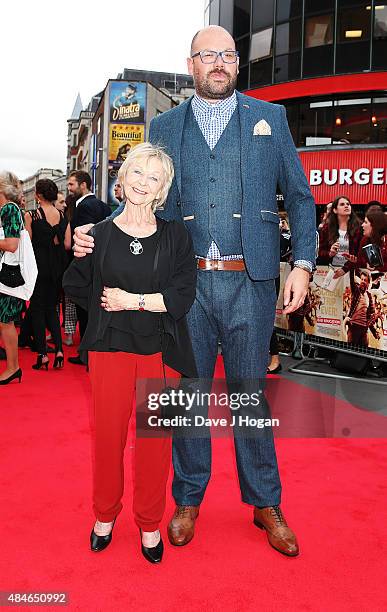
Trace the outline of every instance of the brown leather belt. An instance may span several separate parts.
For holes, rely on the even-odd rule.
[[[197,258],[197,268],[202,270],[217,271],[243,271],[246,269],[245,265],[244,260],[213,260],[201,258]]]

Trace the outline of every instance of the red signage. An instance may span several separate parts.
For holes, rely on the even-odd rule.
[[[303,151],[299,153],[316,204],[326,204],[340,195],[348,197],[353,204],[366,204],[372,200],[378,200],[383,204],[387,204],[387,148],[385,149],[341,150]]]

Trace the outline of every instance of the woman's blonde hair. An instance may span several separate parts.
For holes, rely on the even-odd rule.
[[[10,201],[19,204],[22,194],[22,190],[20,182],[16,175],[8,171],[2,171],[0,174],[0,193],[3,193],[6,198]]]
[[[160,190],[158,199],[152,203],[152,210],[154,211],[162,207],[167,198],[168,193],[174,176],[174,169],[172,160],[162,147],[158,145],[154,145],[149,142],[145,142],[134,147],[127,156],[118,173],[118,180],[122,187],[125,198],[126,197],[124,184],[126,175],[130,166],[132,166],[137,160],[142,159],[148,161],[153,158],[157,159],[161,162],[163,170],[163,184]]]

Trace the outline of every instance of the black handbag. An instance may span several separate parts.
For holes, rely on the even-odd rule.
[[[3,263],[1,267],[0,274],[0,282],[8,287],[15,288],[26,284],[21,273],[21,269],[19,264],[13,265]]]

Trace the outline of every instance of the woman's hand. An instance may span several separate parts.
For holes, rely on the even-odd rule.
[[[134,310],[138,309],[138,300],[135,304],[134,294],[129,293],[121,289],[117,288],[112,288],[104,287],[104,289],[101,298],[101,307],[105,309],[108,312],[113,312],[125,310]]]
[[[337,241],[331,245],[329,253],[329,257],[334,257],[337,253],[339,249],[339,242]]]
[[[357,256],[349,253],[347,252],[343,252],[342,255],[346,260],[352,263],[356,263],[357,261]]]
[[[335,270],[333,277],[333,279],[336,279],[341,277],[345,275],[347,273],[341,268],[337,268],[339,269]]]

